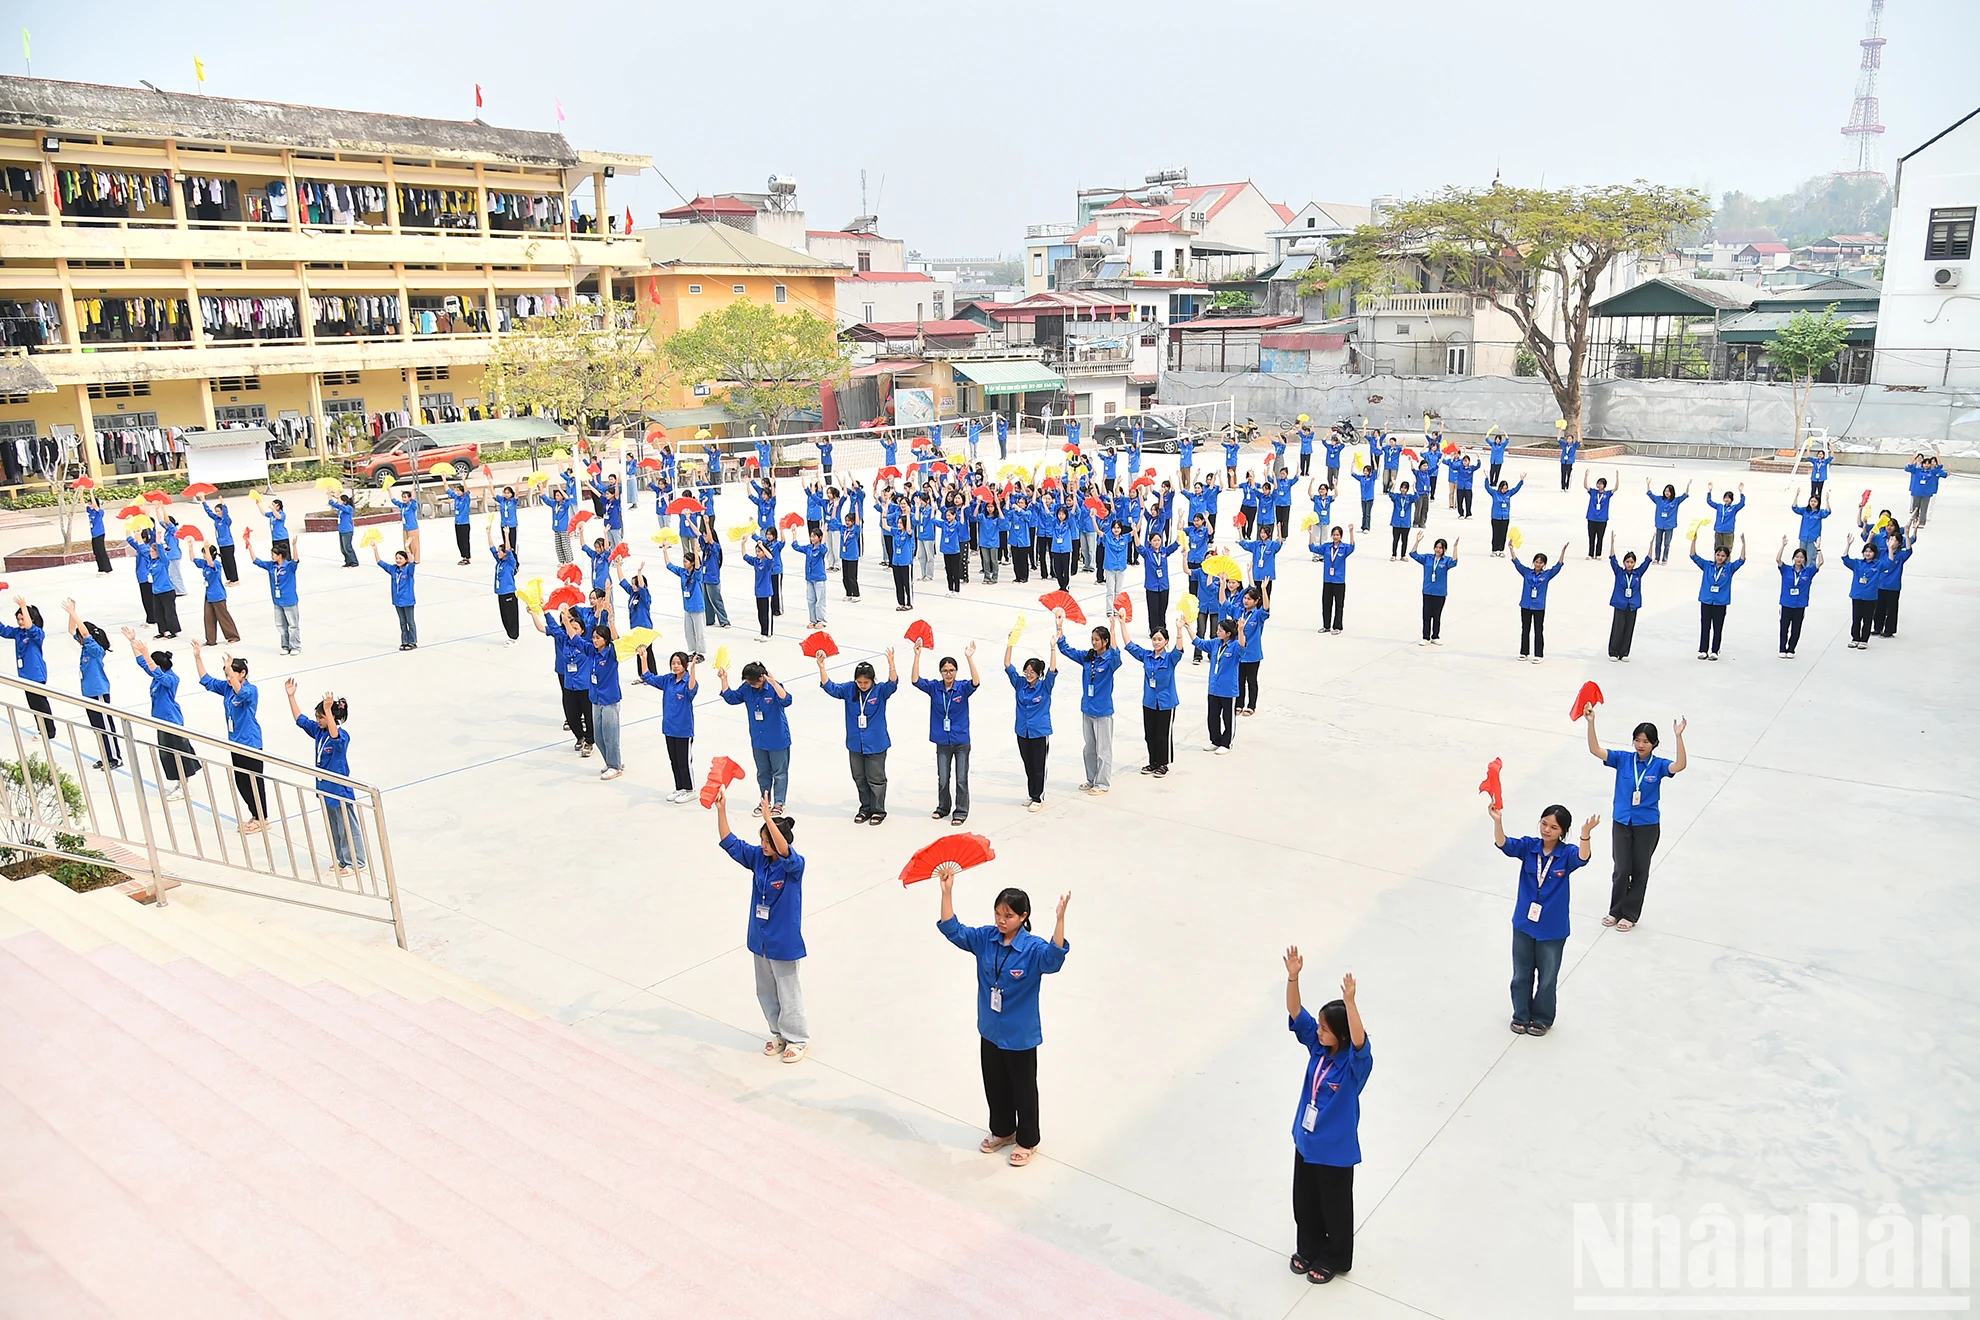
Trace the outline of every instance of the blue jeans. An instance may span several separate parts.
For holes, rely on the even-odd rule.
[[[395,606],[398,619],[401,645],[408,646],[417,645],[417,634],[414,605]]]
[[[343,868],[367,866],[363,831],[354,802],[350,799],[325,793],[322,800],[337,866]]]
[[[1555,1020],[1557,981],[1566,939],[1540,940],[1515,927],[1513,933],[1513,975],[1511,990],[1513,1020],[1551,1026]]]
[[[1674,537],[1674,529],[1659,528],[1654,530],[1653,541],[1652,558],[1658,562],[1665,562],[1668,558],[1672,541]]]
[[[704,581],[703,587],[704,599],[704,620],[707,624],[727,627],[730,623],[720,584]]]
[[[760,792],[768,795],[772,805],[782,806],[786,800],[789,778],[790,748],[775,749],[753,748],[758,788]]]
[[[623,770],[620,743],[620,707],[618,703],[604,704],[594,702],[591,707],[595,741],[607,767],[617,770]]]

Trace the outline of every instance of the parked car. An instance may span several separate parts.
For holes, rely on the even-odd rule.
[[[480,462],[479,445],[472,442],[450,445],[440,445],[416,429],[396,428],[377,440],[368,453],[344,459],[343,464],[346,481],[381,486],[388,475],[395,481],[407,480],[416,472],[439,479],[466,478]]]
[[[1186,435],[1200,445],[1208,434],[1200,428],[1180,427],[1173,421],[1156,414],[1144,414],[1137,417],[1118,416],[1099,423],[1092,432],[1092,443],[1102,446],[1125,447],[1131,443],[1134,424],[1138,419],[1142,427],[1144,453],[1179,454],[1181,438]]]

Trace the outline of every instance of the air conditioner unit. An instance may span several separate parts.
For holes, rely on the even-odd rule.
[[[1949,289],[1959,287],[1961,282],[1962,274],[1962,269],[1958,267],[1943,267],[1935,269],[1932,273],[1932,283],[1936,289]]]

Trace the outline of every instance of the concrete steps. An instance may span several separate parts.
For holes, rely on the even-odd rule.
[[[0,884],[0,1129],[9,1133],[0,1178],[0,1312],[10,1317],[536,1317],[1003,1317],[1013,1312],[1009,1281],[1062,1315],[1159,1317],[1195,1314],[1179,1304],[603,1045],[404,952],[187,907],[145,908],[113,894],[78,896],[41,877]]]

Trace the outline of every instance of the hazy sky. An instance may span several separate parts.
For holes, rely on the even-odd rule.
[[[1156,168],[1187,167],[1196,183],[1250,177],[1274,200],[1365,202],[1376,193],[1412,194],[1450,183],[1592,183],[1645,178],[1709,191],[1775,192],[1840,165],[1868,0],[1532,0],[1495,6],[1455,0],[1368,4],[1147,0],[1136,3],[743,2],[406,4],[377,2],[116,4],[3,0],[7,18],[32,30],[33,73],[40,77],[194,90],[193,56],[205,59],[209,94],[466,119],[480,81],[489,123],[552,130],[560,98],[575,146],[650,154],[673,187],[652,173],[611,194],[643,224],[686,193],[760,189],[771,172],[795,175],[811,228],[837,227],[859,211],[861,168],[884,231],[933,256],[1016,252],[1026,224],[1071,218],[1074,187],[1137,181]],[[1888,0],[1882,87],[1885,165],[1980,105],[1980,0]],[[0,66],[22,71],[18,48]]]

